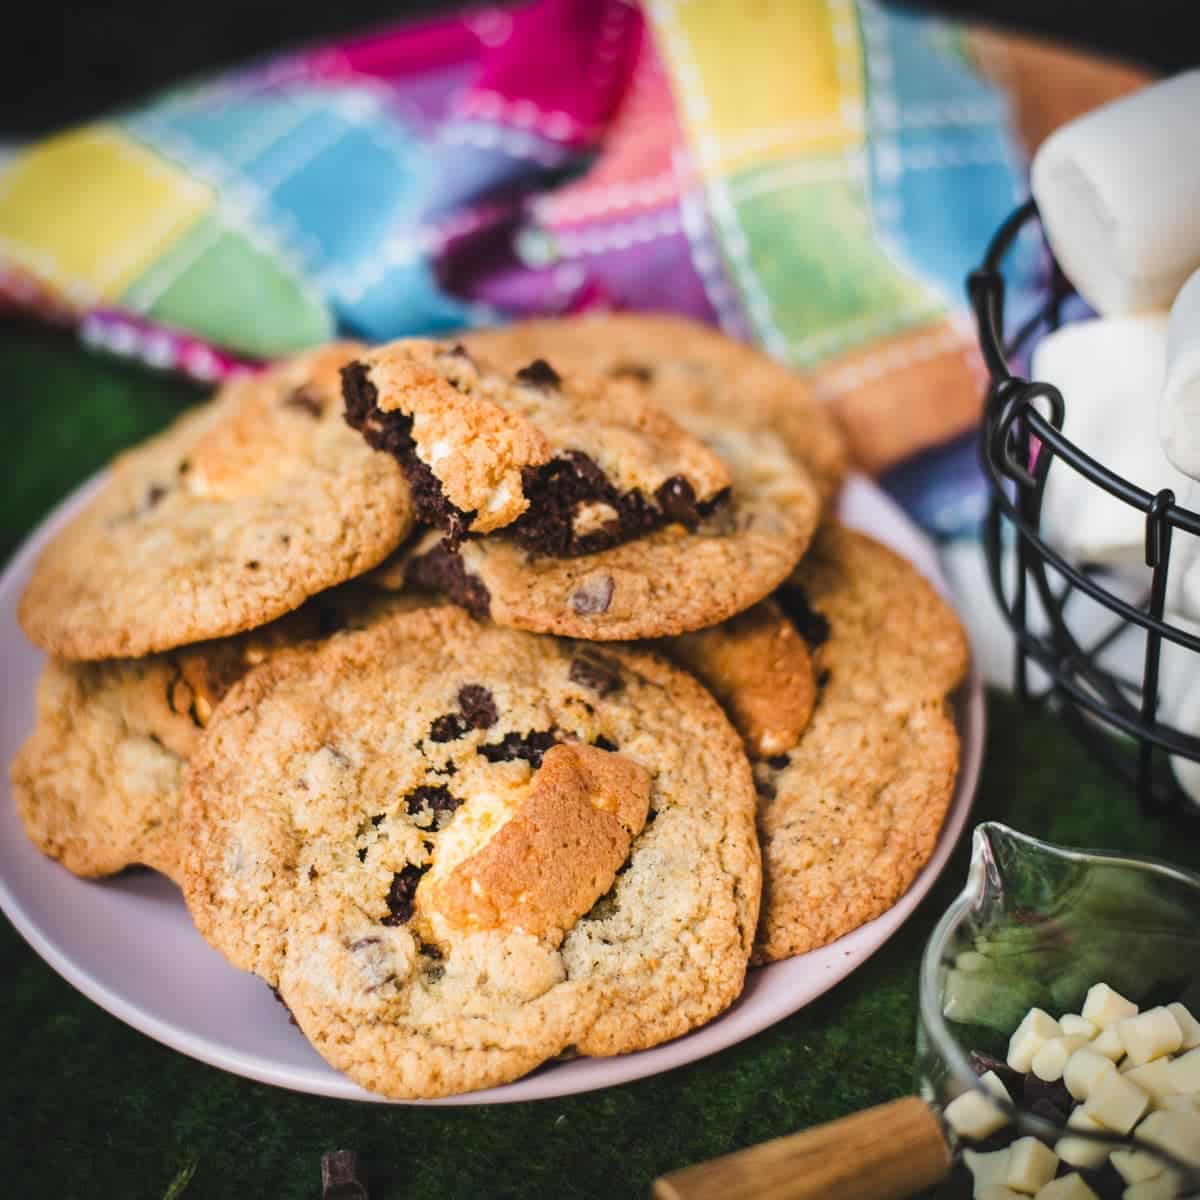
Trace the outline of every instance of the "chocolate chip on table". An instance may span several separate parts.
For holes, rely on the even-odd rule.
[[[323,1154],[321,1160],[322,1200],[368,1200],[368,1192],[357,1152],[349,1150],[335,1150]]]
[[[578,615],[591,615],[602,614],[609,609],[614,591],[614,582],[611,576],[606,574],[592,577],[584,582],[572,595],[570,599],[571,608]]]
[[[827,641],[831,632],[829,620],[823,615],[813,609],[803,588],[793,582],[785,582],[776,591],[775,598],[784,614],[811,648],[817,648]]]
[[[429,867],[408,864],[399,872],[394,874],[386,899],[389,912],[380,923],[386,926],[397,926],[407,923],[413,915],[413,900],[418,883]]]
[[[515,377],[519,382],[542,387],[558,387],[561,383],[561,377],[548,362],[541,358],[538,358],[516,372]]]
[[[506,762],[523,759],[536,768],[540,766],[544,755],[549,749],[558,744],[559,740],[555,733],[547,731],[532,731],[525,733],[508,733],[498,743],[484,743],[477,748],[477,752],[492,763]]]
[[[619,664],[615,661],[597,652],[586,651],[573,658],[570,664],[568,674],[571,681],[588,688],[603,697],[619,692],[623,686]]]

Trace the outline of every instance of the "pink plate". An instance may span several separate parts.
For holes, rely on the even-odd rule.
[[[347,1099],[380,1101],[322,1062],[261,981],[228,965],[194,930],[178,891],[163,877],[143,872],[104,881],[83,881],[39,854],[22,834],[5,771],[0,782],[0,906],[30,945],[65,979],[110,1013],[157,1040],[195,1058],[243,1076],[303,1092]],[[578,1059],[550,1064],[515,1083],[429,1104],[484,1104],[542,1099],[597,1089],[660,1073],[716,1052],[749,1037],[810,1003],[852,972],[901,926],[937,878],[966,822],[980,767],[984,736],[984,705],[980,679],[974,671],[957,700],[957,716],[963,744],[958,789],[935,853],[908,893],[885,915],[825,948],[750,972],[743,995],[732,1008],[700,1030],[653,1049],[608,1059]],[[50,536],[86,504],[100,482],[97,478],[72,494],[23,546],[0,581],[0,677],[4,682],[4,704],[0,719],[0,761],[9,762],[34,722],[34,686],[44,657],[23,638],[16,621],[16,605],[37,554]],[[846,488],[841,507],[844,520],[893,546],[946,592],[934,547],[875,485],[856,478]]]

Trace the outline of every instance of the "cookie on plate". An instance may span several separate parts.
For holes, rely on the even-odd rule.
[[[191,769],[185,803],[185,895],[200,932],[236,965],[256,972],[277,989],[320,1054],[364,1086],[394,1097],[435,1097],[507,1082],[566,1050],[600,1056],[639,1049],[678,1035],[722,1011],[740,993],[757,917],[760,877],[751,774],[736,735],[711,697],[688,675],[649,653],[546,639],[473,621],[456,607],[444,606],[387,618],[367,630],[275,657],[237,683],[214,717]]]
[[[571,558],[554,558],[530,554],[500,533],[449,544],[437,532],[417,540],[373,578],[383,587],[416,586],[438,590],[473,613],[509,627],[601,641],[669,637],[713,625],[755,604],[783,581],[806,550],[819,519],[820,497],[808,474],[771,431],[730,429],[713,418],[679,413],[681,423],[713,449],[729,469],[733,481],[728,499],[691,529],[674,523],[636,540],[599,552]]]
[[[20,622],[34,644],[68,660],[134,657],[254,628],[297,608],[308,596],[370,569],[400,543],[414,523],[408,485],[394,460],[369,448],[343,420],[338,369],[358,351],[354,344],[335,344],[284,363],[264,375],[240,378],[223,388],[212,402],[186,414],[165,432],[117,458],[102,492],[43,550],[19,606]]]
[[[657,648],[693,673],[723,706],[752,759],[770,758],[784,753],[795,746],[811,718],[816,698],[816,684],[812,657],[804,637],[773,600],[766,600],[718,625],[658,643]]]
[[[277,649],[320,633],[320,614],[310,605],[276,622],[247,634],[143,658],[84,662],[49,659],[38,682],[36,727],[13,760],[10,771],[18,813],[29,837],[40,850],[84,878],[110,875],[136,864],[146,865],[178,881],[178,814],[186,767],[218,702],[236,679]]]
[[[823,946],[888,910],[907,889],[932,854],[952,797],[958,770],[959,738],[946,699],[965,677],[968,661],[966,636],[952,611],[907,561],[865,535],[834,525],[822,528],[810,551],[777,598],[812,649],[819,690],[810,722],[794,749],[754,765],[764,874],[763,905],[754,954],[755,961],[773,961]]]
[[[724,465],[703,443],[686,432],[648,397],[646,390],[624,380],[569,371],[564,377],[540,357],[507,374],[496,370],[456,343],[406,338],[358,356],[342,370],[347,420],[376,448],[393,453],[410,479],[419,521],[447,530],[453,538],[500,529],[529,551],[558,557],[593,552],[633,539],[674,520],[693,526],[718,503],[731,482]]]
[[[541,356],[561,371],[584,370],[637,383],[659,407],[677,419],[689,412],[712,418],[738,428],[764,428],[776,431],[800,464],[810,473],[826,506],[832,503],[846,474],[848,459],[847,443],[830,409],[819,401],[803,378],[754,348],[730,338],[707,325],[672,315],[620,313],[527,321],[504,327],[462,333],[463,345],[510,371]]]

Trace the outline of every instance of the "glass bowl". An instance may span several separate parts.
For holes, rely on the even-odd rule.
[[[1157,861],[1058,848],[993,822],[975,829],[967,886],[936,925],[921,965],[917,1073],[922,1096],[940,1110],[969,1088],[984,1091],[970,1062],[972,1051],[1004,1060],[1010,1034],[1033,1005],[1055,1016],[1080,1010],[1089,986],[1103,981],[1144,1009],[1179,1001],[1200,1016],[1200,876]],[[950,1135],[960,1161],[965,1147],[988,1151],[1028,1134],[1053,1145],[1064,1133],[1061,1123],[1030,1111],[1023,1103],[1005,1106],[1012,1123],[986,1143],[974,1144]],[[1200,1197],[1200,1163],[1188,1165],[1128,1136],[1093,1134],[1072,1128],[1068,1134],[1113,1149],[1139,1150],[1159,1160],[1165,1170],[1177,1171],[1178,1196]],[[1121,1196],[1125,1185],[1110,1164],[1099,1171],[1080,1171],[1099,1196]],[[971,1196],[971,1177],[961,1162],[936,1196]],[[1040,1085],[1030,1085],[1031,1102]]]

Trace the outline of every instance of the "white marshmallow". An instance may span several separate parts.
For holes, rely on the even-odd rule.
[[[1185,1051],[1200,1047],[1200,1023],[1182,1003],[1176,1002],[1167,1006],[1168,1010],[1172,1013],[1183,1034],[1181,1049]]]
[[[980,1084],[997,1097],[1007,1101],[1011,1101],[1010,1093],[1000,1077],[993,1071],[989,1070],[979,1077]]]
[[[1040,1008],[1031,1008],[1010,1038],[1007,1060],[1009,1066],[1022,1073],[1027,1073],[1031,1069],[1033,1058],[1039,1048],[1046,1042],[1061,1035],[1061,1030],[1056,1020]]]
[[[1169,1074],[1170,1060],[1163,1057],[1144,1064],[1126,1069],[1122,1072],[1123,1076],[1150,1096],[1154,1107],[1158,1106],[1161,1099],[1170,1094],[1183,1090],[1172,1085]]]
[[[1084,1168],[1094,1168],[1100,1166],[1105,1160],[1111,1147],[1099,1142],[1092,1142],[1078,1137],[1064,1137],[1058,1140],[1055,1149],[1060,1159],[1072,1166]],[[1091,1117],[1081,1106],[1073,1111],[1067,1122],[1068,1127],[1096,1133],[1106,1133],[1105,1127]]]
[[[1095,1192],[1090,1188],[1079,1174],[1072,1172],[1048,1183],[1036,1193],[1035,1200],[1099,1200]]]
[[[1171,1086],[1166,1090],[1170,1093],[1179,1093],[1200,1094],[1200,1049],[1193,1049],[1165,1065],[1165,1076]]]
[[[1151,1105],[1149,1096],[1126,1077],[1114,1072],[1100,1077],[1090,1092],[1084,1111],[1092,1118],[1111,1131],[1122,1134],[1128,1133]]]
[[[1168,325],[1165,352],[1165,374],[1159,422],[1162,449],[1172,464],[1192,478],[1200,478],[1200,271],[1196,271],[1186,282],[1172,304]]]
[[[1122,1194],[1123,1200],[1174,1200],[1180,1193],[1180,1181],[1176,1172],[1166,1172],[1149,1180],[1140,1181],[1127,1187]]]
[[[1159,440],[1159,417],[1167,341],[1167,318],[1160,314],[1072,322],[1047,335],[1033,351],[1031,377],[1057,386],[1065,398],[1064,432],[1079,448],[1152,493],[1171,486],[1180,499],[1192,481],[1169,462]],[[1064,462],[1055,461],[1048,471],[1039,525],[1046,540],[1072,561],[1089,561],[1145,572],[1145,515],[1099,490]]]
[[[1115,1028],[1104,1029],[1089,1045],[1088,1048],[1116,1063],[1125,1057],[1125,1049]]]
[[[1066,1014],[1058,1019],[1064,1035],[1081,1035],[1090,1040],[1096,1037],[1099,1031],[1095,1025],[1078,1014]]]
[[[1010,1154],[1006,1180],[1007,1186],[1020,1193],[1031,1195],[1035,1193],[1055,1176],[1058,1160],[1057,1155],[1039,1140],[1032,1137],[1023,1137],[1013,1142],[1009,1149]]]
[[[1180,1161],[1191,1166],[1200,1166],[1200,1114],[1175,1110],[1164,1110],[1150,1113],[1137,1128],[1136,1138],[1165,1151]]]
[[[1163,1096],[1158,1102],[1158,1107],[1165,1110],[1170,1110],[1200,1113],[1200,1096],[1194,1093],[1186,1094],[1175,1093]]]
[[[1002,1110],[978,1091],[972,1090],[963,1093],[947,1105],[944,1111],[945,1120],[959,1135],[970,1139],[981,1140],[1008,1124],[1008,1118]]]
[[[1034,1075],[1046,1082],[1053,1082],[1063,1077],[1064,1069],[1070,1057],[1078,1050],[1087,1044],[1089,1039],[1081,1034],[1053,1038],[1043,1044],[1036,1052],[1031,1063],[1031,1069]]]
[[[990,1184],[974,1191],[975,1200],[1024,1200],[1022,1194],[1000,1184]]]
[[[1118,1022],[1117,1029],[1129,1061],[1136,1066],[1173,1053],[1178,1050],[1182,1042],[1182,1031],[1172,1015],[1167,1008],[1161,1006]]]
[[[1115,1072],[1116,1068],[1110,1059],[1094,1051],[1090,1044],[1075,1051],[1069,1058],[1063,1073],[1063,1080],[1070,1094],[1077,1100],[1086,1100],[1091,1090],[1103,1074]]]
[[[982,1189],[990,1185],[1005,1185],[1011,1148],[1005,1148],[994,1152],[982,1153],[968,1149],[963,1152],[963,1160],[973,1178],[974,1194],[977,1199]]]
[[[1200,109],[1200,71],[1188,71],[1107,104],[1061,126],[1038,149],[1031,167],[1031,189],[1038,204],[1046,236],[1063,270],[1094,309],[1108,315],[1168,306],[1191,272],[1200,266],[1200,156],[1187,150],[1195,145],[1195,115]]]
[[[1111,1163],[1127,1184],[1132,1184],[1156,1177],[1164,1172],[1165,1164],[1154,1156],[1141,1151],[1113,1150],[1109,1156]]]
[[[1114,1025],[1119,1021],[1137,1015],[1138,1007],[1103,982],[1090,987],[1082,1009],[1082,1016],[1103,1031]]]

